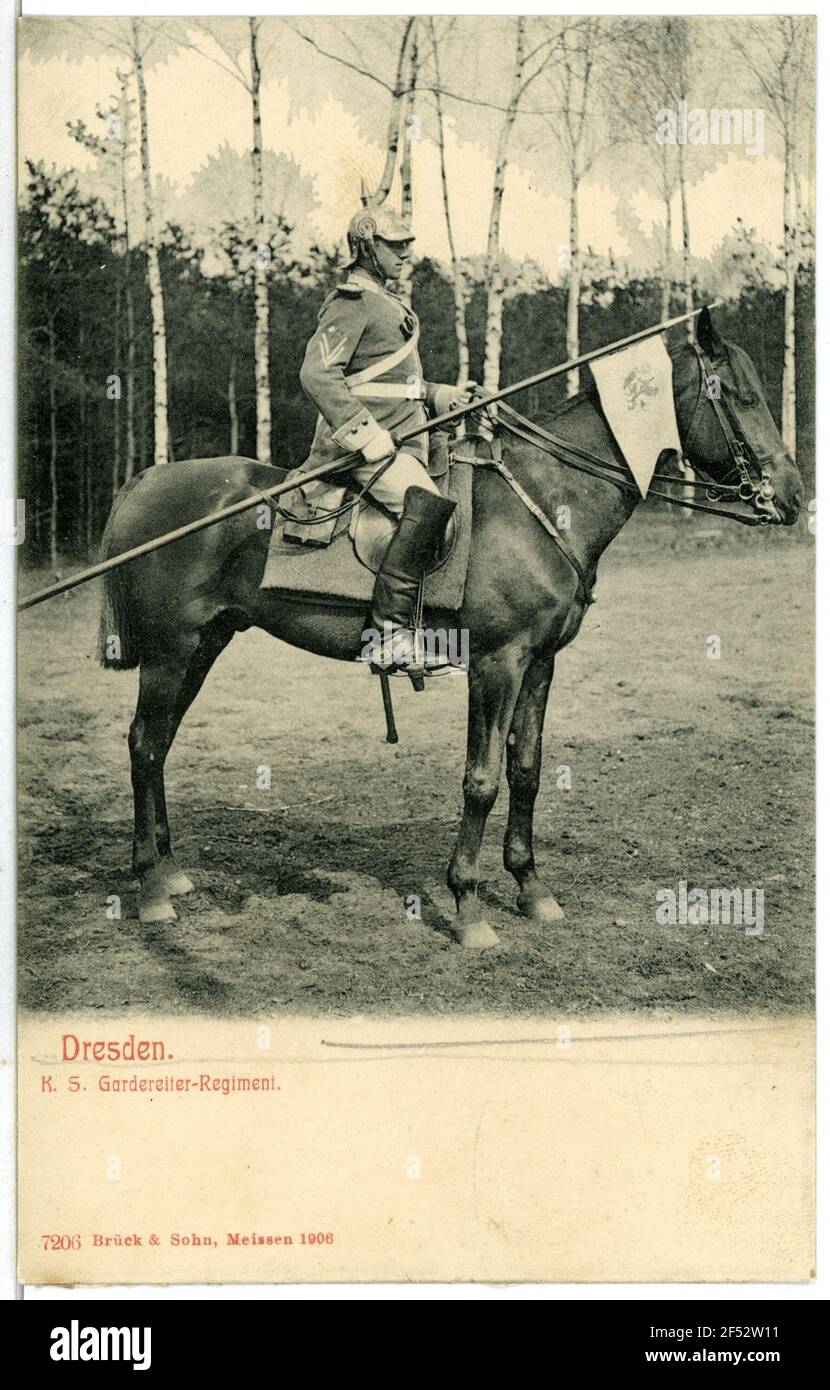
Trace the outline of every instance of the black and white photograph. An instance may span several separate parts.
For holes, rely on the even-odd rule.
[[[18,988],[20,1015],[21,1279],[32,1284],[362,1280],[809,1281],[813,1267],[815,308],[815,16],[415,14],[317,16],[25,15],[17,29],[18,476],[3,535],[18,559]],[[69,1169],[43,1137],[47,1114],[61,1117]],[[125,1229],[159,1233],[159,1247],[124,1248]],[[284,1177],[278,1212],[265,1175],[270,1166]],[[269,1157],[247,1180],[253,1136]],[[173,1144],[179,1159],[163,1172],[153,1155]]]

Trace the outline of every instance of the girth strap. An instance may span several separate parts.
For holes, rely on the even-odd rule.
[[[501,458],[494,458],[480,462],[498,472],[504,479],[519,499],[552,539],[569,562],[577,575],[578,582],[577,595],[587,607],[595,601],[591,584],[581,563],[569,543],[542,509],[528,494]]]

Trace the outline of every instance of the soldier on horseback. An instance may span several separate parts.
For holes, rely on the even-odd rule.
[[[419,588],[457,504],[441,495],[427,470],[428,444],[423,434],[398,450],[392,432],[410,429],[467,401],[470,393],[455,386],[424,382],[418,350],[419,324],[413,312],[385,287],[396,280],[411,253],[412,231],[401,216],[383,205],[366,208],[352,217],[347,233],[350,255],[349,276],[325,299],[301,369],[300,384],[319,412],[308,468],[357,451],[365,461],[351,469],[351,476],[399,520],[376,578],[368,626],[362,637],[370,644],[362,657],[379,669],[419,670],[431,664],[416,648],[413,619]]]

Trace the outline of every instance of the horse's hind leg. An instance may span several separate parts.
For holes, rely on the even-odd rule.
[[[515,877],[520,889],[517,905],[520,912],[538,921],[547,923],[562,919],[564,915],[557,901],[538,878],[533,854],[533,812],[539,785],[542,753],[542,733],[547,701],[554,668],[553,654],[535,658],[526,672],[515,710],[507,744],[507,777],[510,789],[509,813],[504,842],[504,865]]]
[[[505,743],[526,667],[524,647],[517,644],[472,664],[469,681],[468,745],[464,782],[464,811],[454,853],[449,867],[448,882],[457,903],[456,935],[463,946],[486,947],[498,944],[498,936],[483,916],[478,894],[480,849],[487,818],[498,794]]]
[[[198,646],[189,659],[179,686],[168,728],[169,739],[167,752],[172,744],[182,719],[200,690],[209,671],[234,634],[235,629],[226,615],[220,615],[202,631]],[[159,860],[158,874],[163,876],[168,896],[183,895],[193,890],[193,883],[179,867],[173,855],[165,794],[164,759],[156,766],[154,789],[156,843]]]
[[[163,777],[164,760],[172,739],[171,728],[176,701],[184,676],[189,653],[185,652],[141,664],[137,709],[130,728],[129,739],[134,805],[133,872],[139,882],[139,918],[145,923],[175,920],[176,914],[171,902],[159,856],[157,840],[156,803],[159,779]]]

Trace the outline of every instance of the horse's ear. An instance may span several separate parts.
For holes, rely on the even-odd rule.
[[[697,340],[701,348],[711,359],[716,360],[722,356],[724,351],[723,341],[713,323],[709,309],[705,307],[697,317],[696,332]]]

